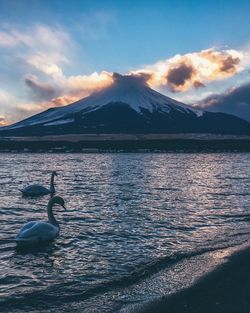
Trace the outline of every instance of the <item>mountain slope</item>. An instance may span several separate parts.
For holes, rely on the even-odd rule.
[[[130,76],[122,76],[118,74],[113,74],[114,81],[112,85],[106,88],[72,104],[64,107],[50,109],[7,127],[3,127],[0,131],[0,135],[16,135],[20,136],[31,135],[65,134],[70,133],[181,133],[204,133],[239,134],[250,134],[250,124],[247,122],[235,116],[222,113],[212,113],[201,110],[196,110],[189,106],[174,100],[153,90],[146,85],[142,77]]]

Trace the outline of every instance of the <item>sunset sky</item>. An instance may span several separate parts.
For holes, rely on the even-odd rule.
[[[189,104],[203,107],[208,110],[221,111],[236,114],[250,121],[250,28],[249,24],[250,8],[250,0],[236,1],[196,1],[192,0],[176,1],[87,1],[73,0],[69,1],[55,0],[0,0],[0,126],[5,125],[39,112],[49,107],[69,104],[96,91],[112,83],[112,73],[146,75],[149,86],[169,96]]]

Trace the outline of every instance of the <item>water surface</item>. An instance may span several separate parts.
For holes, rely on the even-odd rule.
[[[6,311],[30,311],[37,309],[46,312],[60,306],[60,312],[67,312],[70,304],[72,312],[112,312],[121,311],[131,302],[141,303],[155,294],[160,295],[183,287],[184,281],[190,281],[190,277],[198,271],[205,272],[210,265],[201,256],[208,251],[214,251],[213,257],[223,248],[235,246],[248,241],[250,237],[249,221],[250,217],[250,154],[136,154],[0,154],[0,211],[1,221],[0,244],[0,302]],[[25,222],[33,220],[47,220],[46,207],[49,197],[31,198],[23,198],[18,189],[30,183],[39,182],[49,186],[50,174],[51,170],[57,170],[59,175],[56,179],[57,194],[64,197],[67,208],[66,213],[57,206],[55,212],[61,227],[60,236],[50,245],[26,251],[18,250],[13,240],[20,228]],[[164,287],[154,280],[158,272],[169,271],[164,278]]]

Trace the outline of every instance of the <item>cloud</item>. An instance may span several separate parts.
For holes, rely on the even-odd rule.
[[[88,95],[93,92],[101,89],[108,86],[113,83],[112,73],[106,72],[107,71],[103,71],[99,73],[95,72],[89,75],[83,75],[71,76],[67,78],[65,76],[64,84],[64,88],[66,88],[68,93],[68,94],[76,96],[84,96]]]
[[[76,46],[68,33],[58,26],[35,25],[31,28],[18,29],[5,25],[0,32],[0,51],[4,56],[5,61],[0,68],[10,75],[9,80],[5,78],[8,90],[8,81],[13,81],[13,77],[17,76],[22,84],[11,100],[2,102],[5,109],[0,112],[8,117],[8,121],[14,121],[51,107],[63,106],[74,102],[112,84],[119,79],[119,75],[104,71],[94,72],[88,75],[69,75],[65,70],[75,61],[74,50]],[[246,69],[250,62],[250,58],[244,51],[228,50],[210,49],[175,56],[125,73],[125,75],[132,75],[142,83],[166,93],[176,92],[181,96],[196,89],[203,87],[204,93],[208,90],[205,87],[214,82],[232,77]],[[111,17],[100,14],[96,16],[94,24],[107,26],[113,23]],[[94,27],[83,24],[81,31],[95,38],[96,34],[88,34]],[[1,93],[0,95],[0,106],[1,104]]]
[[[5,32],[1,31],[0,32],[0,46],[8,47],[12,47],[16,45],[17,45],[17,41],[16,38],[11,35]]]
[[[49,55],[45,53],[39,53],[28,56],[25,61],[30,65],[37,69],[38,70],[48,75],[59,77],[63,75],[62,69],[60,68],[58,64],[62,62],[66,62],[67,58],[66,57],[59,54],[57,55],[53,53],[53,54],[50,53]]]
[[[14,96],[10,95],[9,93],[4,90],[1,90],[0,88],[0,104],[2,108],[3,106],[4,105],[9,102],[10,103],[12,103],[13,99],[15,99]]]
[[[30,72],[34,75],[38,73],[51,76],[58,80],[63,74],[62,66],[69,63],[69,59],[71,56],[72,51],[74,51],[74,45],[69,35],[59,27],[51,27],[43,25],[35,25],[31,28],[24,27],[18,29],[8,25],[6,26],[2,26],[2,30],[0,32],[0,51],[4,61],[5,61],[5,65],[0,65],[1,70],[5,70],[6,75],[10,75],[14,71],[19,74],[23,73],[24,76]]]
[[[8,124],[7,123],[5,116],[1,115],[0,116],[0,126],[4,126]]]
[[[218,51],[214,49],[208,49],[203,51],[182,55],[177,55],[169,59],[147,66],[142,69],[129,72],[128,74],[135,75],[140,78],[151,87],[156,88],[165,88],[173,92],[183,92],[191,89],[204,87],[211,81],[221,79],[232,76],[241,71],[240,62],[244,57],[243,53],[235,50],[226,50]],[[52,104],[59,105],[65,105],[84,97],[99,89],[109,86],[115,78],[111,73],[103,71],[99,73],[95,72],[89,75],[78,75],[66,77],[62,69],[57,63],[68,61],[59,55],[52,55],[51,59],[41,54],[32,55],[27,61],[32,66],[43,73],[51,77],[54,81],[52,88],[57,96],[51,99]],[[37,89],[38,94],[41,89]],[[40,84],[43,85],[42,81]]]
[[[43,106],[54,107],[63,106],[74,102],[82,98],[86,97],[95,92],[107,87],[121,79],[125,80],[128,75],[131,83],[131,75],[137,83],[146,84],[152,75],[143,73],[137,74],[122,75],[117,73],[111,73],[103,71],[99,73],[95,72],[89,75],[80,75],[76,76],[64,77],[63,88],[58,89],[56,93],[62,93],[57,97],[52,99],[48,102],[43,104]],[[38,83],[43,85],[42,83],[36,82]]]
[[[104,71],[99,73],[95,72],[89,75],[85,75],[65,76],[62,71],[48,71],[42,67],[41,70],[42,73],[46,72],[47,76],[42,79],[35,75],[29,74],[24,75],[23,81],[27,88],[26,96],[22,95],[20,97],[17,95],[12,95],[3,90],[0,90],[0,114],[5,113],[8,117],[7,123],[12,123],[16,121],[49,108],[67,105],[91,94],[92,93],[110,85],[113,81],[112,74]],[[33,66],[36,68],[39,66]]]
[[[115,73],[111,73],[107,74],[112,78],[112,82],[114,83],[122,81],[125,82],[129,83],[144,84],[142,85],[148,84],[148,83],[152,76],[150,73],[142,73],[128,74],[122,75],[118,73],[114,72]]]
[[[241,60],[241,58],[240,54],[236,54],[234,50],[222,51],[216,51],[212,49],[201,51],[200,56],[203,58],[207,59],[210,63],[215,65],[215,67],[211,74],[211,79],[221,77],[226,77],[232,75],[234,75],[237,71],[237,67],[239,64]]]
[[[27,75],[24,80],[26,85],[30,88],[36,100],[48,100],[55,97],[56,95],[56,90],[50,84],[46,83],[40,82],[36,76],[32,75]]]
[[[3,126],[14,122],[18,119],[23,118],[28,115],[27,114],[27,108],[26,104],[23,104],[23,108],[21,107],[22,103],[20,99],[9,93],[6,90],[0,89],[0,118],[1,116],[0,126]]]
[[[191,81],[194,88],[204,87],[204,84],[198,80],[197,81],[196,75],[197,77],[197,71],[191,62],[187,60],[185,61],[183,60],[182,62],[174,66],[169,68],[166,75],[166,83],[171,90],[171,91],[175,92],[180,91],[187,89]]]
[[[213,94],[198,102],[194,105],[210,111],[217,112],[223,112],[236,115],[240,117],[249,121],[250,123],[250,82],[242,85],[238,87],[228,89],[225,93],[219,94]]]
[[[5,75],[4,79],[6,83],[5,87],[9,90],[8,83],[17,75],[20,81],[24,83],[12,96],[5,91],[0,92],[0,103],[1,107],[0,114],[5,113],[9,116],[8,122],[12,122],[28,115],[36,113],[52,106],[62,106],[73,102],[111,84],[113,80],[112,74],[104,71],[98,73],[95,72],[89,75],[66,75],[62,66],[70,64],[74,59],[74,44],[70,36],[58,26],[54,27],[50,27],[42,25],[35,25],[31,28],[24,28],[18,29],[6,24],[0,25],[0,52],[5,60],[4,64],[0,65],[0,70],[4,71]],[[109,22],[104,15],[97,15],[96,20],[101,25]],[[22,88],[26,85],[26,91]]]
[[[81,21],[76,21],[75,26],[75,30],[80,33],[85,37],[91,38],[93,40],[98,40],[106,36],[107,30],[108,30],[115,26],[117,22],[117,16],[115,12],[115,11],[109,9],[108,11],[100,10],[85,14],[83,13],[81,16]]]
[[[205,85],[201,82],[197,80],[196,79],[193,83],[193,86],[196,88],[205,87]]]
[[[166,78],[168,82],[169,83],[175,86],[183,86],[185,83],[185,81],[191,79],[191,78],[195,72],[195,71],[191,64],[189,65],[184,63],[180,63],[177,67],[170,68],[168,72],[167,73]]]
[[[37,99],[44,100],[48,100],[47,102],[39,103],[38,106],[46,107],[59,106],[63,106],[76,101],[80,99],[89,95],[94,92],[102,89],[112,84],[113,80],[112,74],[107,72],[101,72],[99,73],[95,72],[89,75],[82,75],[66,77],[63,74],[60,78],[60,82],[56,81],[52,81],[51,84],[39,81],[37,78],[29,74],[25,79],[26,84],[31,88],[34,95]]]
[[[53,98],[50,102],[45,104],[47,108],[48,106],[52,107],[57,107],[64,106],[71,103],[75,102],[80,99],[79,98],[79,97],[70,96],[66,95],[62,96],[60,96],[56,98]]]
[[[50,50],[58,49],[59,50],[65,46],[66,41],[69,45],[71,42],[69,35],[65,32],[59,28],[54,28],[43,25],[37,25],[30,30],[26,29],[17,29],[7,25],[0,32],[0,46],[5,47],[21,46],[25,46],[36,51],[38,47],[45,47]]]
[[[132,71],[132,73],[146,73],[150,75],[149,84],[152,88],[164,87],[173,92],[184,92],[190,89],[204,87],[212,81],[224,79],[235,75],[244,69],[243,63],[248,56],[243,51],[229,50],[218,50],[211,48],[212,49],[203,50],[199,52],[190,53],[182,55],[177,55],[168,59],[160,61],[154,64],[145,66],[141,69]]]

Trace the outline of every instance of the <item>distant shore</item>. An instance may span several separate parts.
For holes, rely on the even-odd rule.
[[[214,271],[210,273],[200,280],[194,285],[173,295],[167,296],[149,304],[144,307],[133,312],[134,313],[150,313],[154,312],[161,313],[239,313],[246,313],[250,312],[250,247],[244,250],[233,254],[226,263],[220,266]]]
[[[72,153],[76,152],[91,153],[116,152],[187,152],[193,153],[200,152],[250,152],[250,136],[238,135],[195,134],[78,134],[70,135],[35,137],[0,137],[0,152],[31,152]]]

